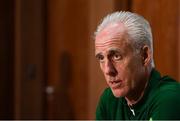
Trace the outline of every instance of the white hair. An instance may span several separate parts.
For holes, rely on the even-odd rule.
[[[128,34],[130,40],[134,40],[132,41],[134,42],[136,51],[139,52],[143,44],[144,45],[148,45],[150,48],[152,52],[152,60],[151,64],[154,68],[153,51],[153,40],[152,35],[151,28],[148,21],[146,20],[141,16],[135,13],[128,12],[122,11],[118,12],[115,12],[106,16],[102,21],[98,27],[97,28],[96,33],[95,31],[95,35],[96,37],[99,33],[100,32],[110,24],[114,23],[118,23],[121,22],[125,26],[127,30],[127,34]]]

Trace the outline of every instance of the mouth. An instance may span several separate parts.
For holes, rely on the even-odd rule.
[[[112,89],[116,89],[120,87],[122,83],[122,80],[112,80],[114,81],[109,81],[110,83],[110,85]]]

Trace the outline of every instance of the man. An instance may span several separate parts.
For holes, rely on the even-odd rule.
[[[102,22],[98,27],[95,33],[95,55],[99,62],[102,71],[108,84],[109,88],[105,89],[100,99],[96,112],[96,119],[99,120],[117,120],[154,120],[163,119],[161,120],[170,119],[180,119],[180,84],[171,78],[167,76],[161,77],[160,73],[155,69],[153,58],[153,41],[152,37],[151,28],[148,22],[142,17],[134,13],[128,12],[116,12],[111,14],[104,18]]]

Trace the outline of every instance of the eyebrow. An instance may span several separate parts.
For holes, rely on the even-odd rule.
[[[120,49],[110,49],[109,52],[110,55],[117,53],[122,53]]]
[[[120,49],[113,48],[108,51],[108,55],[112,55],[116,53],[122,53]],[[95,54],[96,59],[97,58],[102,55],[102,52],[98,52],[100,53]]]

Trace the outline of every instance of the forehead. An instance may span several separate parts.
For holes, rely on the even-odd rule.
[[[107,54],[111,52],[112,51],[114,51],[122,53],[126,53],[132,51],[133,51],[133,47],[132,46],[128,41],[124,40],[118,41],[120,40],[113,40],[106,43],[103,43],[95,44],[95,54],[102,53]]]
[[[119,34],[119,38],[120,37],[124,34],[126,33],[126,29],[124,25],[125,24],[119,23],[113,23],[108,25],[99,32],[95,39],[95,43],[98,43],[102,41],[103,42],[107,41],[112,38],[117,37]]]
[[[130,40],[129,42],[128,37],[126,30],[126,29],[123,24],[119,23],[114,23],[116,24],[111,24],[105,28],[100,32],[99,33],[96,37],[95,40],[95,49],[96,53],[104,51],[108,51],[114,49],[125,49],[129,47],[130,47],[130,42],[129,44]]]

